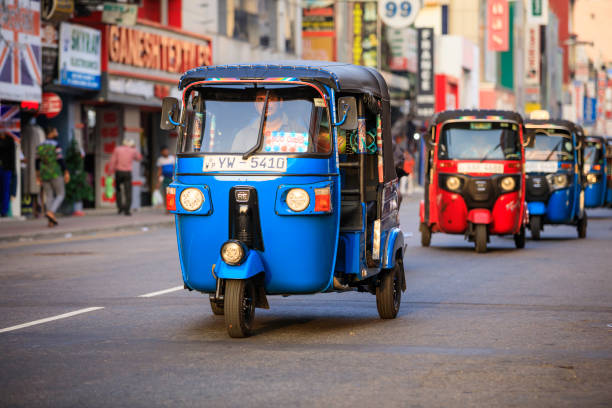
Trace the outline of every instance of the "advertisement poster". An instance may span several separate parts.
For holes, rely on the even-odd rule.
[[[378,49],[377,26],[377,2],[361,2],[353,4],[353,64],[360,65],[377,68]]]
[[[397,29],[390,27],[386,27],[386,35],[390,50],[389,55],[389,68],[393,71],[406,71],[416,73],[417,71],[417,30],[411,28]]]
[[[327,0],[312,0],[304,2],[302,10],[302,43],[303,45],[302,58],[312,60],[334,61],[336,57],[335,42],[334,2]]]
[[[0,96],[2,100],[20,101],[25,100],[41,102],[41,83],[42,79],[41,68],[40,19],[40,1],[32,0],[25,2],[21,1],[5,2],[0,2]]]
[[[59,63],[60,76],[59,80],[60,84],[70,86],[95,90],[100,89],[101,66],[100,62],[101,40],[101,34],[99,30],[72,24],[62,23],[60,29],[60,40]]]
[[[504,52],[509,50],[509,6],[507,0],[488,0],[488,12],[487,16],[488,20],[487,24],[488,38],[488,49],[492,51]]]

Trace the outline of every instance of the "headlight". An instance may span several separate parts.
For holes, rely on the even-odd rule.
[[[504,177],[501,181],[500,185],[501,185],[502,190],[507,191],[513,191],[516,185],[515,179],[512,177]]]
[[[450,190],[457,190],[460,186],[461,183],[459,178],[454,176],[450,176],[452,177],[448,177],[446,181],[446,187]]]
[[[568,182],[567,176],[564,174],[555,174],[553,178],[553,184],[555,188],[563,188],[567,186]]]
[[[180,197],[180,203],[183,209],[190,211],[196,211],[201,207],[204,200],[204,196],[200,190],[196,188],[186,188],[181,192]]]
[[[228,241],[222,245],[221,250],[221,254],[222,260],[226,263],[230,265],[237,265],[241,264],[244,260],[246,254],[247,248],[241,242],[237,241]]]
[[[286,202],[290,209],[295,212],[300,212],[305,210],[308,206],[310,201],[310,197],[308,193],[304,190],[300,188],[292,188],[288,193],[286,198]]]
[[[597,175],[592,173],[589,173],[586,177],[586,179],[589,184],[593,184],[597,182]]]

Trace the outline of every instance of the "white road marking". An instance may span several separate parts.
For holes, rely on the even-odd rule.
[[[175,287],[150,293],[141,295],[137,297],[143,298],[147,298],[165,294],[180,290],[185,288],[182,286],[179,286]]]
[[[104,307],[91,307],[59,315],[30,322],[14,326],[9,327],[2,329],[0,329],[0,333],[8,332],[32,326],[49,322],[70,317],[77,315],[94,311],[104,309]]]

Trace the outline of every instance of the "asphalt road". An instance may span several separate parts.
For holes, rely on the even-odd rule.
[[[479,256],[461,236],[434,235],[431,248],[418,247],[417,202],[405,202],[402,212],[403,230],[412,234],[405,260],[407,286],[399,316],[394,321],[379,320],[374,295],[355,293],[270,298],[271,310],[256,310],[256,335],[246,339],[228,339],[222,318],[212,316],[206,296],[182,290],[154,293],[181,286],[173,229],[111,233],[69,242],[53,241],[0,246],[0,406],[48,407],[281,406],[421,407],[480,406],[589,407],[612,406],[612,210],[591,210],[587,240],[577,240],[575,227],[547,227],[540,242],[528,241],[525,250],[515,250],[512,238],[493,238],[488,253]],[[79,313],[25,327],[21,325],[73,312]]]

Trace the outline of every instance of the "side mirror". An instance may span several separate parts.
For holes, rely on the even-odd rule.
[[[340,126],[340,129],[350,130],[354,130],[358,128],[357,108],[356,97],[340,97],[337,104],[338,108],[338,117],[341,119],[333,125]]]
[[[161,117],[160,128],[164,130],[172,130],[179,126],[180,108],[179,102],[177,98],[171,97],[164,97],[162,104],[162,113]]]

